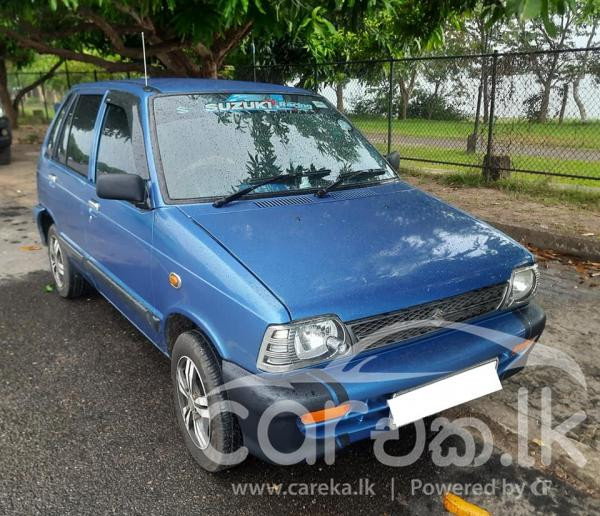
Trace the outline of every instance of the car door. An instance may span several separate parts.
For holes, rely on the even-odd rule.
[[[46,193],[48,206],[61,237],[78,258],[85,254],[85,245],[88,216],[88,207],[87,203],[91,186],[88,177],[89,160],[92,149],[94,127],[103,95],[93,94],[79,94],[74,97],[68,108],[57,139],[49,150],[49,157],[44,167],[44,176],[39,180],[47,183]]]
[[[151,208],[151,200],[143,206],[126,201],[99,198],[94,191],[89,200],[89,222],[87,234],[87,247],[90,253],[89,265],[92,269],[97,288],[142,331],[151,338],[155,337],[159,321],[153,305],[151,273],[153,212]],[[99,131],[93,178],[94,183],[101,174],[122,173],[137,174],[147,181],[149,177],[140,114],[139,97],[125,92],[112,91],[107,94],[101,113],[102,121]]]

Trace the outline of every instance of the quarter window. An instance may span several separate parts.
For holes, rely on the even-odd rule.
[[[122,107],[112,104],[108,104],[98,150],[97,167],[96,166],[97,173],[125,173],[136,174],[136,169],[132,140],[132,132],[126,111]]]
[[[60,163],[65,164],[66,162],[66,156],[67,142],[69,137],[71,121],[73,116],[73,112],[75,108],[76,102],[72,102],[67,113],[66,111],[65,121],[62,125],[60,136],[58,137],[57,154],[57,159]]]
[[[50,132],[47,144],[46,151],[46,156],[51,157],[54,151],[55,145],[58,141],[58,132],[67,111],[71,97],[68,97],[64,102],[61,108],[55,117],[55,121]]]
[[[68,141],[66,157],[66,165],[82,175],[86,176],[93,139],[93,131],[102,96],[98,95],[81,95],[78,100],[73,114]]]

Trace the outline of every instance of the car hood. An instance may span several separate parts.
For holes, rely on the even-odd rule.
[[[239,201],[217,209],[208,204],[180,205],[180,209],[215,238],[268,288],[285,305],[293,320],[324,314],[336,314],[345,322],[459,294],[471,290],[508,281],[513,267],[532,262],[532,255],[516,242],[484,223],[403,182],[395,182],[377,186],[337,191],[322,199],[309,195]]]

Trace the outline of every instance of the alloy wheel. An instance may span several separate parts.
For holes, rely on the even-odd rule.
[[[63,255],[59,240],[56,235],[52,235],[50,239],[49,246],[50,263],[53,276],[58,288],[62,288],[64,284],[64,262]]]
[[[187,431],[194,444],[201,449],[206,449],[210,441],[210,417],[206,392],[197,368],[192,359],[186,356],[182,356],[177,363],[177,372],[176,377],[179,407]]]

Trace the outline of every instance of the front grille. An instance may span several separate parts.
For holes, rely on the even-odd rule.
[[[480,316],[498,309],[503,301],[508,284],[503,283],[432,302],[415,306],[395,312],[359,320],[347,324],[358,342],[364,339],[368,339],[365,346],[360,345],[361,349],[370,349],[404,341],[439,330],[439,326],[420,322],[430,319],[456,322],[460,322]],[[395,325],[394,329],[389,327]]]

